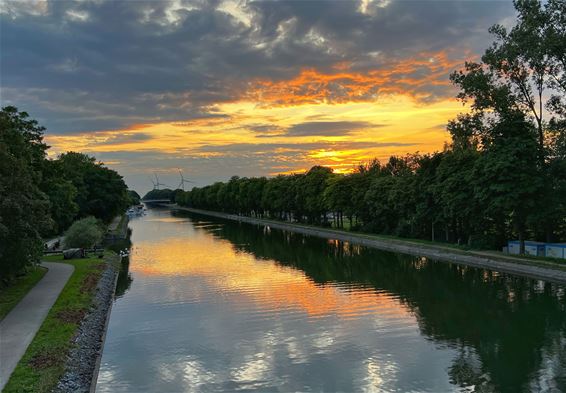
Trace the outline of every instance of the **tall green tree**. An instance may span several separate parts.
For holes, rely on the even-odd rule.
[[[26,112],[19,112],[15,107],[4,107],[0,113],[0,273],[1,281],[6,282],[23,269],[29,264],[38,262],[43,250],[41,235],[51,229],[53,223],[49,214],[49,199],[40,189],[38,185],[41,180],[41,171],[47,147],[43,142],[43,128],[34,120],[30,119]]]
[[[566,174],[560,152],[564,150],[566,103],[566,20],[564,16],[565,0],[553,0],[543,3],[536,0],[519,0],[514,3],[518,13],[518,23],[510,30],[500,25],[493,26],[490,30],[495,36],[495,42],[486,51],[479,63],[470,62],[465,64],[465,69],[451,74],[452,81],[462,89],[458,97],[464,101],[471,101],[471,112],[450,123],[449,128],[457,145],[476,145],[482,150],[493,152],[505,152],[505,146],[495,146],[499,143],[522,144],[523,148],[533,148],[536,154],[535,160],[528,163],[516,162],[516,170],[528,169],[529,178],[523,178],[520,187],[506,188],[508,200],[521,200],[524,206],[529,206],[532,212],[518,215],[514,214],[515,229],[524,234],[518,221],[544,223],[539,230],[546,232],[546,240],[550,240],[563,221],[565,214],[564,203],[556,200],[556,195],[563,191],[562,187]],[[524,187],[537,190],[536,196],[531,192],[521,193]],[[520,157],[531,156],[527,151],[521,151]],[[532,145],[529,133],[534,135],[536,143]],[[530,194],[534,200],[524,199]],[[525,247],[521,241],[521,251]]]
[[[77,190],[76,202],[79,207],[79,217],[93,216],[107,222],[111,220],[128,206],[129,200],[127,189],[122,177],[115,171],[108,168],[94,158],[82,153],[68,152],[61,155],[58,159],[61,166],[61,172],[65,179],[71,182]]]
[[[50,202],[50,211],[54,224],[52,231],[54,234],[61,233],[69,227],[79,212],[79,207],[76,202],[77,194],[77,189],[72,182],[66,179],[59,160],[45,160],[43,167],[43,174],[40,186],[43,192],[47,195]]]

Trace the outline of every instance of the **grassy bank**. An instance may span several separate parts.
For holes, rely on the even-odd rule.
[[[2,320],[37,283],[41,280],[47,271],[45,268],[38,266],[30,269],[27,274],[14,280],[10,285],[4,288],[0,289],[0,320]]]
[[[56,385],[60,377],[63,373],[67,354],[72,347],[72,340],[83,317],[91,305],[98,280],[106,265],[104,261],[96,257],[63,261],[62,255],[45,257],[47,261],[68,263],[74,265],[75,270],[56,301],[30,345],[11,376],[3,392],[50,392]]]

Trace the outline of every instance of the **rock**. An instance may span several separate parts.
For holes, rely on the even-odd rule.
[[[69,259],[80,258],[82,257],[84,253],[83,253],[82,249],[78,248],[70,248],[72,249],[63,250],[63,253],[64,259]]]
[[[106,263],[106,268],[102,274],[97,285],[92,307],[91,308],[81,322],[74,341],[74,347],[70,352],[65,367],[65,371],[53,392],[56,393],[88,393],[92,388],[91,384],[93,376],[96,371],[98,357],[102,355],[103,337],[105,331],[108,315],[113,298],[115,286],[115,278],[118,272],[110,263]]]

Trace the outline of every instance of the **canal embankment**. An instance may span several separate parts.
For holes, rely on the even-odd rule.
[[[119,269],[119,256],[113,255],[107,257],[106,265],[97,283],[90,310],[80,324],[74,339],[74,346],[69,353],[65,366],[65,372],[59,381],[54,391],[58,393],[77,392],[94,392],[104,345],[108,323],[114,298]]]
[[[115,253],[106,252],[103,260],[95,256],[65,260],[62,255],[51,255],[43,258],[56,266],[71,266],[74,270],[11,375],[3,391],[7,393],[24,391],[43,392],[88,392],[103,345],[106,322],[114,294],[115,283],[119,268]]]
[[[188,211],[193,213],[253,224],[262,225],[312,236],[343,241],[351,243],[393,252],[398,252],[433,259],[438,261],[455,263],[474,267],[490,269],[495,271],[564,284],[566,280],[566,265],[548,261],[493,254],[484,251],[462,250],[435,244],[423,244],[402,239],[381,238],[374,235],[356,233],[285,222],[250,217],[205,210],[169,205],[173,209]]]

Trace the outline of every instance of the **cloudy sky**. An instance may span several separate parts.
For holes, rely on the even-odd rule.
[[[477,58],[492,41],[486,29],[496,23],[512,25],[516,16],[511,1],[412,1],[398,0],[326,1],[209,1],[3,0],[0,6],[0,66],[2,106],[13,104],[47,126],[46,139],[55,154],[69,150],[92,154],[122,174],[129,186],[143,193],[153,186],[147,176],[157,172],[162,182],[176,187],[179,181],[177,167],[200,186],[235,175],[254,176],[300,171],[318,163],[331,166],[338,172],[350,171],[355,164],[377,157],[383,161],[392,154],[438,151],[448,139],[444,124],[465,108],[454,100],[455,91],[447,79],[451,71],[462,67],[464,61]]]

